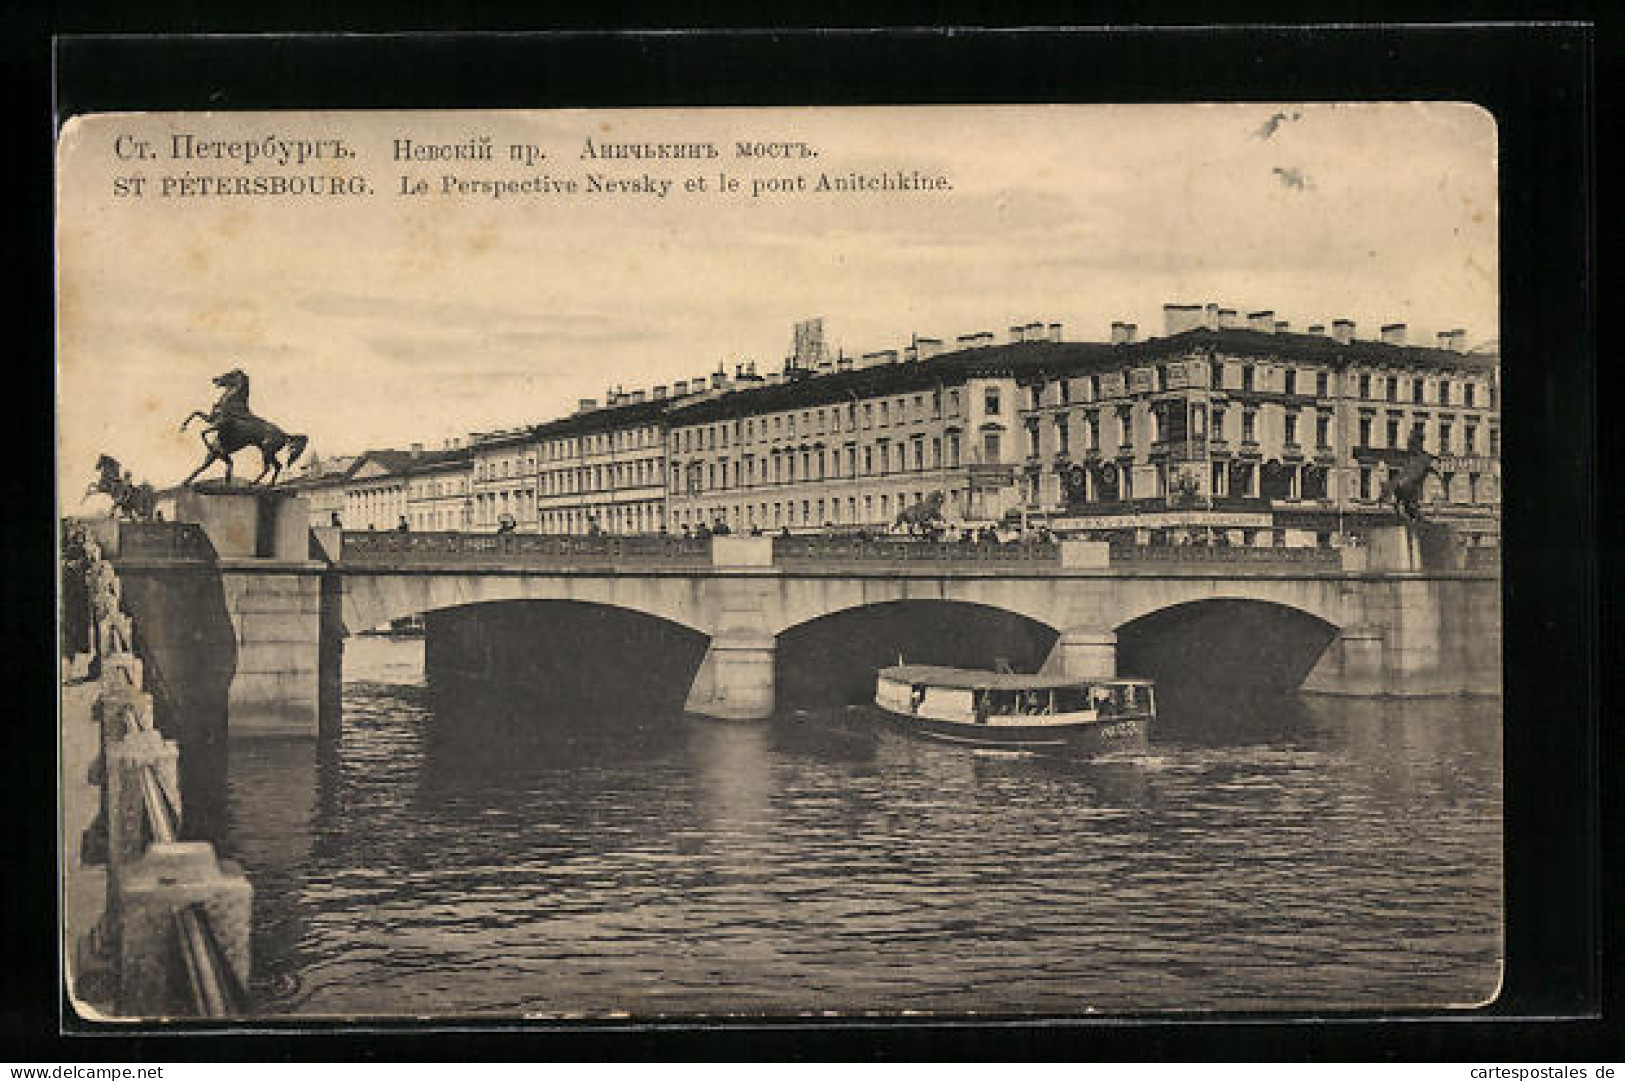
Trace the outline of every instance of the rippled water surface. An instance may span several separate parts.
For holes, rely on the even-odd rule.
[[[254,990],[268,1012],[356,1015],[1026,1012],[1374,1008],[1476,1003],[1493,996],[1500,976],[1500,704],[1488,701],[1404,703],[1317,701],[1208,707],[1164,718],[1147,755],[1094,762],[979,753],[910,739],[853,710],[734,725],[674,715],[636,719],[549,715],[546,702],[438,701],[422,679],[422,643],[361,638],[347,644],[344,734],[336,747],[248,742],[231,748],[226,850],[243,862],[256,888]]]

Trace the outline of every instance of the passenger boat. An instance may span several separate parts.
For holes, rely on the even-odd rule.
[[[981,746],[1014,749],[1068,749],[1090,754],[1122,750],[1139,752],[1146,748],[1150,724],[1155,716],[1155,691],[1151,681],[1128,679],[1088,679],[907,664],[878,670],[875,705],[906,729],[937,740]]]

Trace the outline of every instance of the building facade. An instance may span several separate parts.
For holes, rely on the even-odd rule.
[[[668,415],[668,515],[673,529],[725,522],[732,530],[815,531],[886,528],[901,510],[940,492],[948,526],[1035,517],[1064,532],[1107,534],[1219,530],[1239,544],[1282,540],[1314,544],[1392,518],[1384,487],[1406,459],[1413,430],[1437,461],[1423,493],[1427,516],[1453,522],[1477,541],[1499,534],[1499,357],[1463,351],[1462,332],[1444,333],[1432,347],[1410,346],[1404,325],[1385,326],[1378,340],[1359,340],[1346,319],[1296,334],[1267,310],[1246,316],[1211,305],[1167,308],[1164,336],[1139,341],[1133,324],[1115,324],[1108,342],[1063,342],[1054,324],[1011,328],[1011,341],[993,346],[990,335],[965,335],[954,352],[932,355],[870,354],[867,365],[734,390],[673,408]]]
[[[405,466],[407,490],[407,518],[410,528],[417,531],[472,531],[474,523],[473,476],[472,452],[468,448],[456,447],[423,455]]]
[[[488,433],[474,433],[469,436],[470,477],[472,528],[477,531],[494,531],[510,520],[517,531],[535,532],[537,527],[536,505],[537,461],[533,428],[527,427]]]
[[[741,387],[672,409],[668,416],[668,513],[673,530],[725,523],[733,531],[808,531],[877,529],[892,525],[901,511],[941,492],[949,521],[995,519],[1016,507],[1017,434],[1020,425],[1017,376],[1056,346],[1027,342],[1019,352],[977,348],[913,363],[880,359],[824,374],[800,373],[772,385]]]
[[[538,426],[532,433],[538,462],[537,495],[538,528],[543,533],[583,535],[597,531],[620,534],[658,534],[667,526],[664,486],[666,452],[665,415],[671,402],[663,388],[656,388],[658,397],[646,398],[642,392],[611,394],[605,407],[584,399],[575,415]]]

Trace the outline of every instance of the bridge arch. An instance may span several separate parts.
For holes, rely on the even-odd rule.
[[[1101,628],[1116,631],[1161,612],[1205,602],[1251,603],[1289,609],[1329,626],[1334,633],[1357,621],[1338,581],[1318,579],[1280,579],[1258,578],[1242,583],[1233,580],[1168,578],[1152,579],[1120,579]]]
[[[352,634],[407,616],[470,605],[514,601],[570,601],[626,610],[664,620],[709,637],[712,633],[698,580],[691,578],[640,578],[605,575],[593,576],[514,574],[503,575],[385,574],[349,574],[343,575],[341,620],[345,633]]]

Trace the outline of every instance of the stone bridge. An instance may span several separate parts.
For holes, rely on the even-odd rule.
[[[804,538],[553,537],[523,534],[360,533],[308,527],[301,501],[283,495],[194,495],[183,509],[198,525],[125,528],[117,559],[125,579],[152,583],[140,602],[159,610],[197,592],[200,572],[217,586],[234,658],[229,690],[232,733],[315,734],[324,713],[336,717],[344,638],[402,617],[523,601],[561,601],[637,613],[703,636],[705,650],[686,700],[689,710],[725,719],[762,719],[775,710],[776,650],[784,636],[825,617],[898,602],[944,602],[1013,614],[1055,632],[1045,669],[1086,677],[1116,674],[1118,632],[1144,618],[1216,601],[1247,602],[1297,613],[1323,625],[1330,643],[1304,682],[1304,690],[1350,695],[1434,695],[1499,691],[1500,585],[1498,567],[1465,558],[1487,554],[1473,551],[1424,560],[1417,537],[1395,527],[1357,549],[1124,547],[1080,540],[1044,545],[995,545]]]

